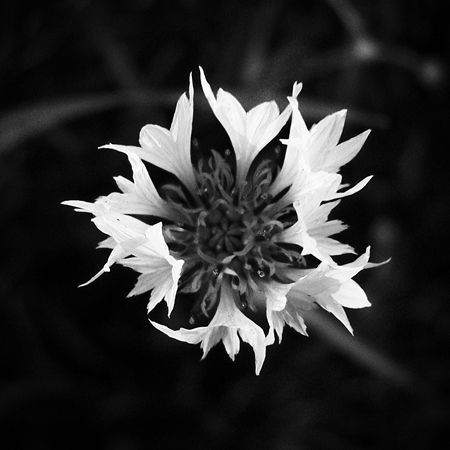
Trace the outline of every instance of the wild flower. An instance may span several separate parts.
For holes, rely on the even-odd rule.
[[[177,301],[177,293],[190,293],[195,299],[185,327],[177,330],[151,320],[153,326],[172,338],[194,344],[200,343],[204,356],[221,340],[232,360],[239,351],[241,339],[254,348],[257,375],[263,365],[267,346],[275,342],[275,333],[281,341],[284,324],[306,335],[302,311],[318,305],[332,313],[352,332],[343,307],[360,308],[370,305],[363,290],[352,278],[361,270],[369,266],[369,249],[352,263],[340,266],[333,260],[334,256],[355,252],[353,248],[332,238],[347,227],[340,220],[329,220],[329,214],[342,198],[361,190],[371,178],[366,178],[352,188],[345,190],[338,170],[357,154],[367,137],[367,132],[338,145],[345,119],[345,111],[330,115],[308,130],[299,110],[297,98],[302,86],[295,83],[286,108],[281,113],[274,101],[262,103],[247,112],[233,95],[221,89],[215,95],[200,68],[201,87],[212,111],[229,136],[233,148],[220,152],[212,149],[207,155],[200,154],[192,143],[193,104],[194,90],[191,75],[188,95],[180,96],[169,130],[157,125],[145,125],[140,132],[139,146],[109,145],[103,146],[126,154],[133,170],[133,181],[120,176],[115,179],[120,192],[114,192],[91,203],[82,201],[68,201],[63,203],[94,215],[93,222],[108,238],[98,246],[112,250],[106,264],[88,283],[109,270],[115,262],[141,273],[130,296],[150,291],[148,314],[164,299],[169,317]],[[173,177],[157,186],[153,183],[145,162],[171,173]],[[261,311],[267,318],[268,332],[250,318],[249,311]],[[266,146],[274,141],[291,117],[289,137],[271,148]],[[310,258],[318,262],[311,266]]]

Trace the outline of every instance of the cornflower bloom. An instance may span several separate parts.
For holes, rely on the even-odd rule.
[[[152,321],[153,326],[172,338],[193,344],[200,343],[204,357],[215,344],[221,341],[232,360],[240,349],[240,339],[254,348],[257,375],[261,370],[267,347],[275,341],[275,334],[281,339],[285,323],[306,336],[302,311],[318,305],[332,313],[352,332],[343,307],[360,308],[370,305],[363,290],[352,278],[361,270],[369,266],[369,249],[352,263],[341,266],[334,262],[333,256],[354,252],[353,248],[330,237],[347,228],[341,221],[328,219],[329,214],[342,198],[361,190],[371,177],[344,191],[339,168],[356,155],[367,138],[367,132],[338,145],[345,119],[345,112],[339,112],[326,118],[308,130],[299,112],[297,99],[302,87],[295,82],[287,107],[280,113],[275,101],[263,103],[246,112],[235,97],[221,89],[215,96],[200,67],[200,81],[205,96],[214,114],[229,136],[233,148],[220,153],[214,150],[204,157],[191,142],[194,92],[191,75],[188,96],[184,93],[178,101],[170,129],[148,124],[141,129],[139,146],[109,145],[103,146],[126,154],[133,169],[133,182],[120,176],[115,179],[120,190],[93,202],[69,201],[63,203],[94,215],[93,223],[109,237],[98,245],[112,250],[104,267],[88,283],[109,270],[115,262],[140,272],[137,283],[129,296],[151,291],[148,314],[164,299],[170,316],[176,301],[177,292],[193,294],[195,299],[186,327],[176,330]],[[171,179],[156,188],[143,161],[174,174]],[[268,324],[267,334],[250,317],[249,311],[264,311]],[[268,146],[276,137],[292,116],[289,137],[272,148]],[[147,215],[151,225],[139,219]],[[317,261],[316,267],[308,265],[310,259]]]

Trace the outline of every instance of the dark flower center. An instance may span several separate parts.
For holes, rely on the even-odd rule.
[[[179,288],[181,292],[200,292],[199,309],[206,314],[214,306],[218,291],[225,277],[232,287],[239,292],[240,306],[245,308],[251,301],[251,292],[259,290],[260,283],[272,280],[282,283],[290,283],[294,281],[286,276],[286,269],[300,269],[305,267],[305,262],[301,254],[302,248],[296,245],[277,242],[273,239],[277,234],[294,224],[297,219],[294,208],[290,206],[272,215],[266,212],[268,206],[272,204],[273,200],[269,192],[273,177],[273,159],[263,159],[251,170],[242,186],[237,187],[231,167],[227,160],[230,151],[225,152],[225,157],[212,150],[212,155],[208,160],[200,159],[196,173],[198,189],[195,193],[186,192],[183,188],[170,184],[163,186],[166,200],[186,217],[186,222],[167,225],[163,228],[166,241],[172,253],[185,261]]]

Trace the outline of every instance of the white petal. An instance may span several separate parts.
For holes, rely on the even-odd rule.
[[[322,170],[331,172],[335,172],[339,170],[342,166],[346,164],[355,157],[362,147],[371,131],[367,130],[359,135],[352,138],[346,141],[341,143],[329,152],[326,160]]]
[[[334,297],[339,290],[341,282],[330,275],[335,271],[334,266],[330,267],[327,263],[321,263],[317,268],[311,271],[304,277],[295,283],[288,295],[288,305],[290,299],[294,297],[297,301],[302,300],[307,304],[315,302],[323,308],[337,317],[347,328],[351,332],[353,332],[344,310],[340,304]]]
[[[363,289],[353,280],[350,279],[340,285],[339,290],[333,294],[334,299],[340,304],[345,307],[350,308],[360,308],[372,306],[368,300],[367,296]]]
[[[245,316],[236,306],[233,299],[234,293],[229,285],[224,283],[221,290],[221,294],[217,310],[210,324],[206,327],[201,327],[191,330],[182,328],[178,330],[172,330],[162,325],[150,322],[157,328],[169,336],[181,341],[192,343],[196,343],[200,342],[205,356],[213,346],[222,340],[225,348],[232,360],[238,352],[240,347],[239,337],[245,342],[250,344],[253,348],[255,353],[255,366],[256,374],[259,374],[265,358],[266,347],[264,333],[262,329],[252,321]]]
[[[141,129],[139,141],[145,153],[139,156],[143,159],[165,170],[174,174],[190,188],[192,189],[192,184],[194,181],[192,171],[192,165],[190,159],[190,154],[187,155],[180,150],[171,132],[165,128],[155,125],[146,125]],[[187,175],[192,174],[192,177]]]
[[[246,130],[247,115],[244,109],[237,99],[229,93],[221,89],[218,90],[217,99],[214,94],[209,83],[207,81],[203,70],[200,66],[200,76],[202,88],[212,110],[216,117],[225,129],[231,141],[235,153],[237,164],[237,183],[241,183],[246,173],[255,154],[256,147],[250,148],[247,141]]]
[[[284,317],[284,311],[274,311],[271,315],[271,326],[276,334],[278,338],[279,343],[281,343],[283,334],[284,326],[287,321]],[[275,342],[275,338],[273,333],[269,328],[269,332],[266,338],[266,344],[269,345],[273,344]]]
[[[189,188],[194,191],[196,187],[196,182],[191,160],[190,145],[192,128],[193,112],[193,85],[191,76],[189,89],[190,99],[184,93],[178,101],[170,130],[157,125],[146,125],[141,130],[139,140],[141,147],[129,146],[110,144],[100,147],[103,148],[111,148],[129,155],[132,154],[139,156],[142,160],[147,161],[157,166],[174,174]]]
[[[368,176],[355,185],[353,188],[346,190],[348,191],[337,193],[338,192],[332,193],[330,191],[330,193],[329,197],[325,200],[333,200],[351,195],[363,189],[368,183],[372,178],[374,176]]]
[[[317,307],[313,302],[310,295],[306,289],[302,289],[297,282],[289,291],[286,298],[286,303],[284,309],[278,311],[274,311],[272,315],[273,326],[278,336],[280,343],[282,338],[282,333],[284,324],[288,325],[298,332],[306,336],[307,336],[306,327],[304,320],[301,313],[306,310],[310,310]]]
[[[230,93],[220,88],[219,89],[217,95],[216,107],[213,111],[218,119],[230,134],[230,138],[232,137],[234,142],[241,143],[237,147],[241,147],[245,140],[246,130],[246,120],[247,114],[239,101]],[[206,80],[205,76],[203,79]]]
[[[170,207],[159,195],[151,179],[145,166],[137,154],[132,152],[126,151],[127,155],[133,171],[133,177],[134,183],[122,177],[115,177],[115,180],[122,193],[114,192],[107,196],[101,197],[93,203],[74,201],[64,202],[63,204],[75,207],[77,211],[88,212],[98,216],[112,213],[142,215],[149,215],[176,221],[184,220],[184,217],[178,212]]]
[[[177,168],[177,172],[174,172],[178,177],[188,187],[194,192],[196,188],[196,181],[191,160],[191,143],[192,133],[193,111],[194,90],[191,72],[189,86],[189,98],[183,93],[177,104],[170,130],[174,140],[177,145],[177,149],[176,158],[178,163]]]
[[[219,306],[215,315],[209,326],[210,327],[225,327],[226,333],[223,339],[225,346],[230,357],[234,357],[234,352],[237,347],[236,341],[238,333],[242,340],[248,343],[253,347],[255,354],[255,360],[256,372],[258,375],[265,358],[265,338],[263,330],[251,320],[244,315],[236,306],[233,300],[235,293],[227,283],[222,286]]]
[[[342,176],[338,174],[331,174],[323,171],[317,172],[312,172],[308,164],[305,160],[303,155],[299,155],[296,163],[299,167],[293,180],[293,182],[286,194],[272,206],[272,211],[278,210],[293,203],[298,200],[302,200],[311,196],[322,195],[322,200],[332,200],[331,195],[336,193],[339,187]],[[280,175],[276,176],[278,180]],[[296,171],[291,172],[295,174]]]
[[[320,251],[320,254],[325,256],[323,260],[330,261],[327,256],[334,256],[346,254],[355,254],[355,251],[353,247],[347,244],[342,243],[334,239],[326,237],[321,237],[320,240],[316,238],[317,245]]]
[[[110,143],[99,147],[99,149],[110,149],[118,151],[127,155],[132,154],[136,155],[144,161],[148,161],[148,152],[144,149],[142,147],[134,146],[130,146]]]
[[[193,103],[194,93],[192,77],[192,73],[190,74],[189,93],[189,99],[184,93],[180,98],[177,104],[171,126],[170,130],[174,140],[178,144],[184,159],[190,161],[190,153],[192,129],[193,113]]]
[[[132,167],[134,183],[121,177],[117,177],[116,181],[119,187],[123,190],[124,194],[114,193],[102,199],[108,205],[110,210],[124,214],[132,214],[151,215],[176,221],[182,219],[181,215],[169,207],[167,203],[160,197],[153,183],[145,166],[140,158],[135,153],[128,153],[128,158]]]
[[[147,239],[146,243],[139,248],[139,252],[140,250],[144,256],[148,256],[154,254],[163,256],[168,259],[173,259],[169,253],[169,249],[164,239],[162,232],[162,222],[158,223],[158,224],[151,226],[146,229],[145,235]]]
[[[114,238],[117,243],[123,243],[124,241],[136,239],[141,241],[145,240],[145,232],[148,225],[141,221],[130,216],[119,214],[108,214],[110,215],[96,217],[92,220],[97,227],[104,233]]]
[[[256,154],[278,135],[284,125],[285,125],[291,114],[291,107],[286,107],[284,111],[280,114],[277,104],[273,101],[263,103],[255,107],[247,113],[246,128],[246,132],[247,144],[253,151],[249,166]]]
[[[148,307],[150,312],[164,298],[168,306],[168,314],[170,315],[174,305],[177,288],[183,264],[183,260],[177,260],[170,255],[162,233],[162,223],[149,226],[132,217],[118,215],[114,216],[110,215],[93,219],[98,228],[105,233],[113,237],[123,252],[114,262],[120,259],[121,264],[132,268],[142,273],[135,288],[128,295],[137,295],[153,289]],[[124,260],[128,255],[134,255],[135,258]]]
[[[289,139],[282,139],[281,142],[287,145],[284,162],[280,172],[274,181],[271,186],[271,194],[274,196],[287,187],[296,183],[303,184],[310,170],[305,158],[306,145],[309,139],[309,132],[298,108],[297,96],[301,89],[296,89],[296,85],[294,85],[294,97],[288,97],[292,116]]]
[[[97,248],[106,248],[113,249],[116,245],[116,241],[111,237],[109,237],[105,239],[98,244]]]
[[[238,184],[242,183],[253,160],[259,151],[273,139],[278,134],[289,118],[291,113],[291,108],[286,108],[280,115],[278,107],[275,102],[267,102],[256,106],[247,113],[237,99],[229,93],[221,89],[218,90],[217,99],[206,79],[203,69],[200,66],[200,75],[202,87],[205,95],[215,115],[227,132],[233,145],[237,162],[237,170],[236,179]],[[296,88],[295,92],[300,91]]]
[[[310,219],[313,226],[314,226],[313,235],[322,236],[331,236],[339,233],[347,229],[349,227],[338,220],[333,220],[327,221],[327,216],[325,213],[321,218],[319,214],[321,209],[320,206],[317,210],[310,215]]]
[[[267,127],[269,127],[274,120],[278,118],[280,114],[279,109],[275,101],[271,101],[262,103],[254,107],[247,113],[246,122],[246,136],[249,142],[253,142],[256,146],[262,140],[262,147],[272,140],[273,136],[268,139],[270,140],[261,139],[267,132]]]
[[[286,160],[284,162],[281,170],[270,187],[270,194],[274,197],[280,193],[280,192],[289,187],[289,189],[281,199],[271,208],[271,212],[274,213],[293,203],[302,193],[306,186],[310,185],[314,180],[315,176],[311,171],[303,155],[299,154],[295,155],[292,152],[292,161]]]
[[[301,314],[302,308],[297,306],[295,300],[291,298],[287,303],[286,308],[281,311],[275,311],[273,315],[274,328],[278,335],[279,343],[282,339],[282,333],[284,324],[286,324],[302,335],[308,336],[306,329],[307,328],[303,318]]]
[[[370,246],[366,248],[366,252],[352,262],[341,266],[337,266],[331,269],[328,276],[332,277],[336,279],[342,283],[354,277],[358,273],[366,267],[370,256]]]
[[[276,332],[278,336],[278,340],[281,341],[281,337],[283,333],[283,329],[284,323],[279,320],[277,313],[283,310],[286,306],[287,298],[286,300],[286,295],[270,296],[268,294],[267,299],[266,312],[267,322],[269,325],[269,331],[266,337],[266,344],[269,345],[273,344],[275,340],[274,332]],[[289,289],[287,287],[286,291]]]
[[[133,177],[135,189],[134,193],[138,200],[142,199],[143,203],[148,205],[154,211],[153,215],[157,215],[160,217],[164,217],[171,218],[165,201],[161,199],[155,187],[145,166],[142,161],[137,155],[130,153],[128,156],[133,172]]]
[[[294,85],[293,94],[292,96],[288,98],[292,111],[292,119],[289,136],[289,140],[296,141],[302,151],[305,151],[308,143],[310,139],[310,133],[304,120],[299,109],[297,97],[301,90],[295,89],[296,85]],[[297,85],[301,87],[301,85]]]
[[[143,292],[144,284],[148,290],[153,289],[148,306],[148,311],[150,311],[164,298],[167,304],[169,317],[173,309],[179,280],[184,261],[175,259],[169,254],[169,250],[162,234],[162,223],[156,225],[148,227],[145,234],[146,240],[140,243],[136,247],[132,242],[130,251],[139,258],[136,259],[137,264],[133,264],[133,261],[123,261],[124,265],[134,266],[135,269],[147,275],[142,280],[141,285],[138,284],[130,294]],[[127,248],[127,241],[121,245]]]
[[[326,226],[326,222],[329,212],[329,208],[320,209],[319,205],[323,198],[324,192],[316,191],[315,193],[302,196],[300,200],[295,201],[293,205],[296,211],[298,220],[294,225],[274,236],[274,240],[278,241],[291,243],[299,245],[303,248],[302,254],[307,255],[311,254],[322,261],[326,261],[332,264],[331,254],[339,254],[351,251],[350,248],[328,238],[328,235],[340,230],[339,223]],[[331,249],[332,253],[327,250]]]
[[[311,139],[308,147],[308,157],[312,170],[316,172],[321,170],[325,170],[329,156],[332,154],[337,144],[342,133],[346,115],[346,110],[342,110],[326,117],[317,124],[312,127],[310,131],[311,135]]]
[[[311,302],[315,302],[323,308],[336,316],[347,328],[351,333],[352,330],[345,312],[342,307],[357,308],[368,307],[370,304],[364,291],[352,278],[360,271],[370,265],[368,261],[370,254],[370,247],[368,247],[365,253],[351,263],[341,266],[336,264],[330,265],[323,262],[315,269],[308,272],[307,275],[297,281],[291,289],[288,295],[288,305],[291,298],[299,298],[303,297]]]
[[[150,257],[146,259],[128,259],[121,262],[124,266],[130,267],[142,273],[139,277],[136,285],[128,296],[138,295],[148,291],[152,290],[149,302],[147,308],[148,312],[152,311],[156,305],[160,303],[163,299],[167,302],[168,316],[170,316],[174,306],[177,292],[178,284],[183,264],[183,260],[176,260],[171,257],[167,258],[161,257]]]
[[[353,334],[353,329],[350,324],[347,316],[342,306],[330,296],[329,298],[318,297],[318,304],[327,311],[331,313],[340,321],[341,321],[351,334]]]
[[[113,249],[109,256],[107,261],[103,267],[99,272],[86,282],[80,285],[79,287],[84,287],[91,283],[100,277],[104,273],[110,271],[110,267],[118,261],[128,256],[130,254],[119,245],[116,245]]]
[[[75,210],[75,211],[80,212],[90,213],[95,215],[102,214],[106,213],[107,212],[101,205],[84,201],[80,201],[74,200],[72,201],[65,201],[61,203],[64,205],[70,206],[76,209]]]
[[[154,322],[150,320],[150,323],[156,328],[168,336],[174,339],[192,344],[196,344],[202,341],[205,335],[208,330],[208,327],[200,327],[190,330],[182,328],[178,330],[173,330],[164,325]]]
[[[269,331],[266,337],[266,345],[270,345],[274,343],[274,331],[276,331],[280,339],[281,339],[283,324],[275,313],[281,311],[286,307],[287,300],[286,295],[292,285],[288,284],[283,284],[272,282],[261,286],[265,295],[266,305],[266,315],[269,326]]]
[[[116,263],[131,255],[134,249],[141,242],[145,241],[144,233],[147,225],[138,220],[125,215],[113,214],[106,216],[97,216],[92,220],[99,230],[112,237],[113,241],[109,240],[103,242],[108,242],[108,247],[112,249],[107,261],[102,269],[93,277],[88,281],[79,286],[81,287],[91,283],[104,273],[109,271],[111,266]],[[112,245],[114,241],[117,245]]]
[[[203,69],[200,66],[200,78],[203,91],[213,112],[226,131],[229,136],[235,151],[240,151],[243,146],[245,137],[245,126],[246,114],[244,109],[235,97],[221,89],[218,90],[217,100],[212,90],[210,85],[206,79]],[[236,153],[236,159],[240,156]]]

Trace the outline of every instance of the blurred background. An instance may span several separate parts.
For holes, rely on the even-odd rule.
[[[277,0],[261,1],[215,0],[130,0],[126,2],[61,0],[53,2],[8,2],[0,7],[0,195],[1,209],[0,360],[0,445],[2,449],[77,449],[136,450],[152,448],[313,450],[328,449],[430,449],[449,441],[450,324],[448,259],[449,195],[448,171],[449,77],[448,58],[450,38],[443,0]],[[149,324],[146,314],[147,295],[126,299],[137,278],[131,270],[117,267],[86,288],[76,288],[99,270],[108,254],[94,248],[103,237],[86,216],[59,205],[65,199],[91,200],[117,189],[112,176],[132,174],[125,156],[96,147],[111,142],[136,146],[140,128],[149,122],[169,127],[177,98],[187,89],[190,71],[199,94],[198,64],[203,66],[214,91],[220,86],[232,92],[248,108],[274,97],[283,109],[294,81],[304,82],[299,105],[309,126],[342,107],[349,109],[343,140],[370,128],[372,132],[359,156],[343,169],[344,181],[353,184],[372,173],[375,177],[363,191],[344,200],[333,215],[351,225],[339,238],[363,252],[370,243],[374,262],[393,257],[388,265],[359,274],[356,279],[367,292],[373,307],[348,313],[356,334],[354,338],[326,313],[311,314],[307,319],[309,339],[286,328],[282,344],[270,347],[260,377],[255,376],[253,352],[245,343],[233,364],[220,344],[200,363],[201,349],[164,337]],[[226,148],[205,102],[197,95],[194,130]],[[153,317],[163,321],[163,308]]]

